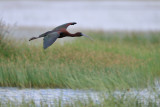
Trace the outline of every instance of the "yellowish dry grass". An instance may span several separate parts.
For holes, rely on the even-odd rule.
[[[160,48],[159,50],[160,42],[159,33],[129,33],[111,33],[89,32],[88,35],[92,36],[95,40],[94,42],[80,38],[77,39],[71,43],[64,43],[64,45],[61,45],[57,42],[46,50],[42,50],[42,44],[37,45],[33,44],[28,44],[28,41],[20,43],[13,40],[9,41],[8,39],[2,41],[0,49],[0,85],[3,86],[34,87],[52,87],[67,88],[98,89],[96,90],[105,89],[109,90],[112,89],[128,89],[133,87],[138,88],[147,87],[148,84],[153,85],[155,80],[155,78],[159,77],[160,61],[159,63],[160,53]]]

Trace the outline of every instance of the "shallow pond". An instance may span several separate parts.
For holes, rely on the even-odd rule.
[[[90,99],[95,103],[101,103],[101,101],[103,101],[103,97],[108,99],[108,95],[107,92],[102,92],[87,90],[81,90],[63,89],[21,89],[9,87],[0,87],[0,100],[5,106],[5,102],[8,102],[8,100],[18,102],[27,101],[25,102],[32,100],[38,105],[41,103],[39,102],[45,102],[45,103],[50,105],[55,103],[55,101],[61,101],[61,104],[74,103],[74,101],[78,101],[79,100],[84,101],[82,100],[86,101]],[[154,102],[158,105],[160,105],[160,97],[159,99],[160,93],[160,88],[158,84],[157,87],[156,85],[153,91],[153,88],[149,88],[140,90],[131,89],[128,91],[115,91],[110,95],[112,95],[116,98],[118,98],[118,99],[123,97],[124,100],[130,98],[134,98],[138,99],[139,102],[144,104],[147,105],[149,101],[150,102]],[[102,98],[102,94],[103,96]]]

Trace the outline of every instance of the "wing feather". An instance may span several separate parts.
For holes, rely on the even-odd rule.
[[[53,29],[55,31],[62,29],[68,29],[66,28],[70,25],[73,25],[77,23],[75,22],[71,22],[69,23],[63,24]]]
[[[58,32],[52,32],[54,33],[49,33],[48,35],[43,38],[43,48],[45,49],[52,45],[57,39],[60,35],[59,34]]]

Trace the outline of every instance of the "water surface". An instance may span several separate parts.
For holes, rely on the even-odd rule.
[[[61,24],[68,22],[72,22],[74,21],[78,23],[74,28],[90,29],[103,30],[156,30],[160,30],[160,2],[158,1],[0,1],[0,17],[2,17],[6,22],[7,23],[11,24],[15,24],[18,26],[27,26],[34,27],[32,26],[49,27],[54,27]]]
[[[49,105],[51,104],[55,105],[54,104],[56,100],[57,102],[60,100],[62,104],[67,104],[74,103],[74,101],[83,101],[87,102],[89,99],[93,100],[94,103],[100,103],[102,102],[104,98],[108,98],[109,93],[100,91],[85,90],[81,90],[65,89],[21,89],[10,87],[0,87],[0,101],[2,101],[4,105],[9,100],[15,102],[29,101],[33,100],[36,104],[36,105],[40,105],[40,102],[44,102]],[[114,97],[118,99],[123,98],[123,100],[130,98],[138,99],[139,103],[141,103],[147,105],[148,105],[149,102],[155,102],[159,107],[160,103],[160,86],[158,82],[157,82],[156,86],[153,88],[148,87],[147,89],[141,89],[139,90],[133,89],[121,91],[118,91],[118,90],[111,93]]]

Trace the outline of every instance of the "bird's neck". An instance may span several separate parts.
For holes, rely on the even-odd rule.
[[[76,34],[78,33],[73,33],[75,34],[69,34],[73,37],[78,37],[80,36]]]
[[[65,35],[72,37],[78,37],[80,36],[76,33],[72,34],[69,32],[65,32]]]

